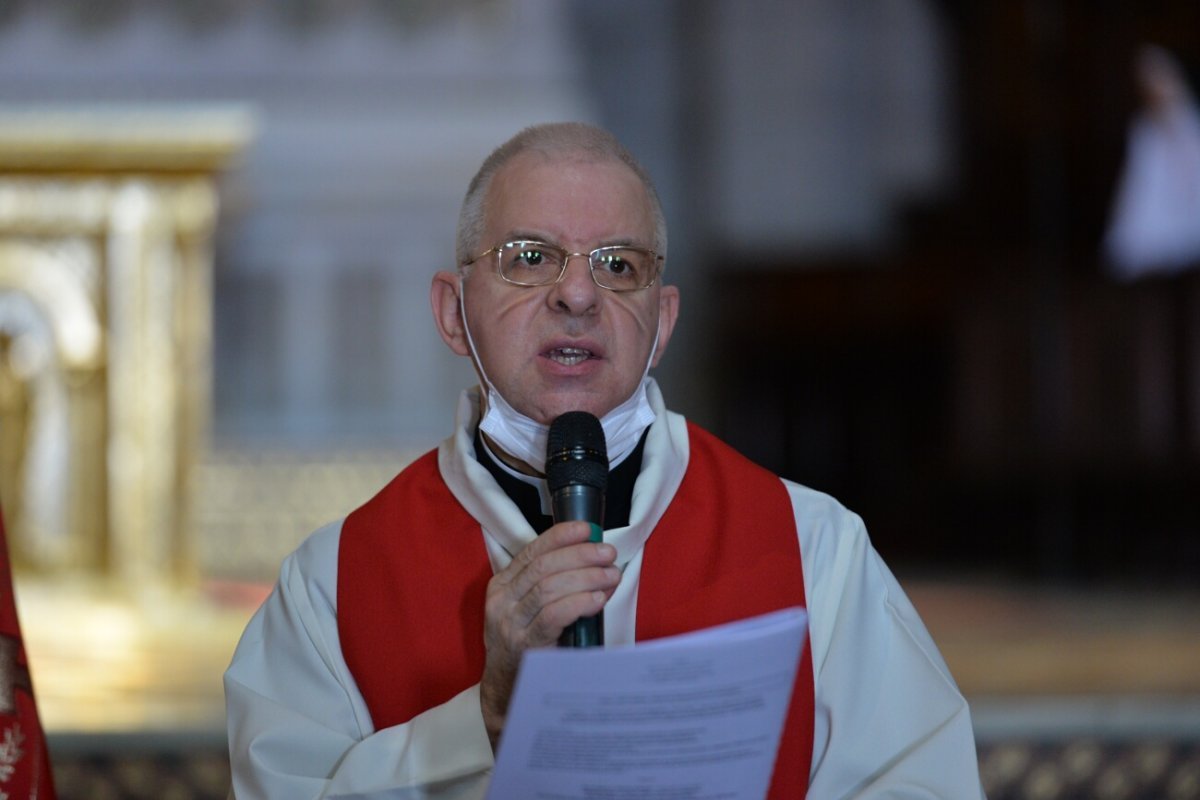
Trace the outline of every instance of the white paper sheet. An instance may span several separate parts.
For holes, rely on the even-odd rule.
[[[526,653],[511,703],[488,796],[490,800],[759,800],[766,796],[808,622],[803,608],[793,608],[701,631],[622,648],[537,650]]]

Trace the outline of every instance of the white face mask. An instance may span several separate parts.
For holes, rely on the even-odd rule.
[[[464,281],[460,275],[459,283],[460,312],[472,357],[479,371],[486,393],[486,411],[478,427],[499,447],[511,456],[528,464],[540,473],[544,473],[547,441],[549,426],[537,422],[513,408],[500,394],[487,376],[473,342],[465,312],[465,292]],[[658,329],[641,380],[631,396],[600,419],[605,436],[610,467],[619,464],[635,449],[644,430],[657,418],[649,403],[646,389],[648,374],[658,343]]]

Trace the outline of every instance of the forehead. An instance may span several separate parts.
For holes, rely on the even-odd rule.
[[[651,243],[654,231],[651,204],[644,185],[632,169],[617,159],[594,159],[578,153],[554,154],[528,152],[516,156],[497,173],[488,191],[485,226],[489,236],[531,235],[552,238],[559,243],[570,246],[608,242]]]

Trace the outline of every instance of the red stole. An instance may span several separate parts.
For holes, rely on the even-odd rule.
[[[478,525],[452,495],[438,472],[436,451],[429,452],[404,470],[375,497],[347,517],[341,532],[338,571],[338,623],[342,652],[379,729],[402,723],[448,700],[479,681],[484,663],[482,610],[491,569]],[[636,628],[637,640],[658,638],[805,603],[802,568],[792,507],[783,482],[701,429],[689,423],[690,459],[681,487],[644,547],[638,594]],[[811,654],[805,646],[768,797],[793,799],[805,796],[812,753],[814,700]]]

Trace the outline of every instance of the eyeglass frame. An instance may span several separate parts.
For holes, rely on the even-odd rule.
[[[652,249],[629,245],[610,245],[598,247],[586,252],[571,252],[560,246],[547,241],[532,239],[515,239],[500,243],[486,250],[467,261],[460,264],[460,268],[464,268],[494,253],[496,257],[496,273],[505,283],[524,288],[535,288],[555,285],[561,282],[572,257],[581,256],[588,258],[589,274],[597,287],[616,293],[625,293],[645,290],[654,285],[660,278],[664,267],[665,257]],[[563,252],[563,260],[558,274],[554,280],[536,284],[524,283],[512,280],[505,275],[500,262],[501,253],[505,248],[516,244],[527,245],[538,245]],[[653,276],[644,285],[628,288],[616,288],[602,285],[596,277],[594,256],[599,253],[617,250],[631,250],[651,256],[654,264]]]

